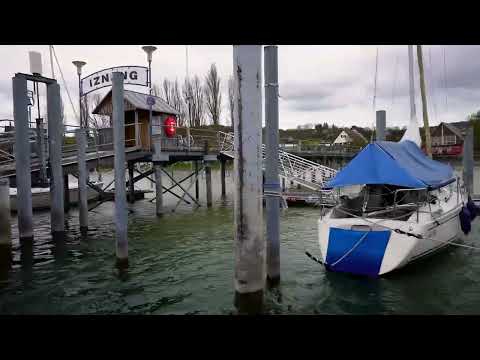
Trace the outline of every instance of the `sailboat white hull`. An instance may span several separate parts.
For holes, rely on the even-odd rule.
[[[318,221],[319,243],[323,261],[328,270],[371,276],[383,275],[406,265],[413,261],[430,254],[446,246],[460,236],[461,230],[459,214],[463,206],[463,202],[457,202],[456,195],[452,195],[450,200],[432,208],[432,213],[427,209],[420,209],[417,222],[417,214],[413,214],[407,221],[369,218],[331,218],[329,214]],[[411,234],[420,235],[423,239],[396,232],[397,229]],[[368,234],[361,240],[366,233]]]

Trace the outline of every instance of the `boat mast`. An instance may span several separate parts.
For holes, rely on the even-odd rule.
[[[55,79],[54,68],[53,62],[52,49],[53,45],[49,45],[49,49],[50,59],[51,70],[52,78]]]
[[[426,151],[428,157],[432,158],[430,131],[427,108],[426,90],[425,87],[425,82],[423,64],[422,46],[417,44],[417,53],[419,69],[420,79],[420,86],[422,101],[422,107],[425,133]]]
[[[415,97],[414,76],[414,68],[413,51],[413,47],[412,45],[408,45],[408,49],[409,69],[409,83],[410,105],[410,119],[411,121],[415,120],[416,123],[416,116]]]

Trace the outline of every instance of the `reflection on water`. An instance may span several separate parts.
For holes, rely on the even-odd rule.
[[[155,216],[155,203],[144,200],[129,205],[129,269],[120,273],[115,267],[114,206],[112,202],[104,203],[89,214],[90,227],[88,237],[82,237],[79,229],[77,208],[73,208],[66,218],[69,230],[64,241],[55,241],[50,237],[49,212],[35,213],[35,239],[33,243],[19,243],[15,219],[12,229],[14,239],[11,250],[0,252],[0,313],[6,314],[229,314],[233,312],[233,187],[231,173],[227,180],[227,199],[220,199],[220,174],[213,170],[214,208],[208,209],[204,206],[197,208],[183,204],[172,212],[178,200],[173,195],[165,195],[165,202],[168,212],[162,219]],[[294,207],[281,211],[281,246],[282,278],[280,288],[266,292],[266,312],[272,314],[469,314],[480,313],[480,254],[474,250],[450,248],[441,253],[384,278],[372,279],[336,273],[327,273],[322,266],[308,258],[304,253],[306,249],[318,258],[317,223],[319,209]],[[463,241],[478,246],[480,227],[477,219],[471,235]],[[200,202],[205,205],[205,178],[200,179]],[[148,180],[143,179],[138,188],[151,189]],[[183,178],[187,173],[174,170],[175,179]],[[112,175],[104,173],[104,179],[107,183]]]

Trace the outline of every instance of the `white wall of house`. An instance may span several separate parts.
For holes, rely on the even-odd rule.
[[[351,139],[347,133],[343,130],[338,136],[333,143],[334,144],[343,144],[350,143],[351,141]]]

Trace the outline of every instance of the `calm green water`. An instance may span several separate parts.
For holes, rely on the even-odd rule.
[[[0,314],[233,314],[233,215],[232,178],[228,177],[228,200],[222,201],[218,193],[219,186],[214,187],[215,208],[194,210],[186,205],[160,219],[154,216],[155,204],[143,199],[129,206],[132,211],[129,216],[129,253],[130,267],[127,274],[118,274],[115,268],[113,203],[105,203],[90,214],[90,230],[88,239],[80,239],[77,209],[71,210],[67,218],[69,230],[66,242],[54,243],[49,236],[49,212],[34,215],[36,239],[33,247],[19,247],[16,220],[13,225],[14,238],[11,269],[0,267]],[[452,247],[430,258],[386,278],[370,279],[335,273],[326,273],[323,267],[304,255],[305,245],[312,254],[318,255],[316,225],[319,209],[291,207],[281,214],[281,244],[282,282],[278,292],[266,292],[266,309],[268,313],[281,314],[480,314],[480,252]],[[480,227],[477,219],[472,234],[463,242],[480,246]],[[177,202],[171,195],[165,201],[171,210]],[[201,201],[205,202],[204,179],[201,179]],[[213,172],[213,180],[218,185],[219,173]],[[139,186],[149,189],[148,181]],[[183,173],[177,172],[174,177],[182,177]]]

